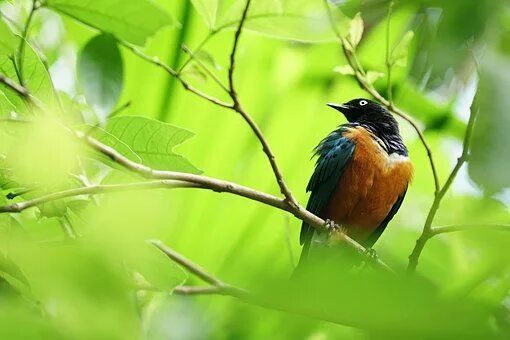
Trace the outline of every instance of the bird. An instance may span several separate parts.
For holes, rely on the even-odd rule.
[[[379,238],[401,206],[413,176],[413,168],[408,151],[400,134],[397,121],[388,110],[376,102],[363,98],[357,98],[342,104],[327,103],[329,107],[341,112],[348,122],[340,125],[322,140],[314,150],[314,154],[317,158],[315,168],[306,188],[310,195],[306,209],[334,226],[340,226],[347,235],[369,250]],[[306,262],[312,242],[318,232],[307,223],[303,221],[300,236],[300,243],[303,247],[298,266]]]

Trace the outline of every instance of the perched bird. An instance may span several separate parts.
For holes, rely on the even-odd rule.
[[[321,141],[315,149],[315,155],[318,156],[314,172],[309,181],[306,191],[311,193],[306,209],[324,219],[343,227],[347,234],[366,248],[371,248],[378,239],[401,206],[409,184],[412,178],[413,168],[408,156],[408,152],[401,138],[397,122],[387,110],[378,104],[367,99],[353,99],[343,105],[333,104],[328,105],[344,114],[348,122],[340,126]],[[300,263],[304,262],[308,254],[315,232],[313,228],[304,222],[301,229],[300,242],[303,246]]]

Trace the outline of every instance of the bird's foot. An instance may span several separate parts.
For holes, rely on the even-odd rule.
[[[327,219],[325,221],[325,227],[330,233],[339,232],[345,232],[345,229],[341,226],[337,224],[333,221],[333,220]]]

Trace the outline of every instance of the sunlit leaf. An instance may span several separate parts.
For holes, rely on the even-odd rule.
[[[389,64],[394,65],[405,67],[407,63],[407,58],[408,54],[409,46],[414,36],[414,31],[408,31],[403,37],[393,50],[389,59]]]
[[[113,36],[107,34],[103,34],[95,37],[86,44],[80,55],[78,66],[78,71],[80,84],[83,89],[87,101],[96,111],[102,118],[106,118],[118,101],[123,88],[123,61],[116,41]]]
[[[0,90],[0,118],[7,118],[11,117],[11,113],[17,108],[15,106],[4,93]]]
[[[482,67],[478,96],[479,110],[478,119],[475,127],[472,144],[471,156],[469,162],[469,172],[473,179],[489,193],[499,192],[504,188],[510,187],[510,174],[508,167],[510,156],[508,145],[508,131],[510,131],[510,116],[508,112],[510,105],[510,97],[507,92],[510,87],[510,61],[499,54],[490,53],[484,60]]]
[[[328,13],[322,3],[318,1],[298,0],[260,0],[251,2],[245,26],[248,30],[257,32],[273,38],[310,42],[331,41],[335,36],[330,26]],[[194,7],[212,31],[229,27],[237,26],[246,2],[242,1],[222,0],[192,0]],[[333,11],[334,19],[341,24],[346,24],[348,20],[338,11]]]
[[[47,0],[46,5],[51,8],[69,16],[74,19],[105,32],[111,33],[118,38],[141,46],[145,44],[147,38],[153,35],[160,29],[165,26],[172,24],[172,19],[165,11],[153,2],[148,0],[125,1],[123,0],[91,0],[87,1],[77,0]]]
[[[384,73],[383,73],[376,71],[367,71],[366,76],[366,80],[371,84],[372,84],[378,79],[382,77],[384,77]]]
[[[364,25],[363,20],[361,16],[361,13],[357,13],[350,23],[347,38],[353,48],[354,48],[358,45],[361,40],[363,33],[364,29]]]
[[[0,55],[2,54],[6,55],[13,54],[13,53],[16,48],[16,39],[14,35],[6,24],[1,20],[0,21]]]
[[[332,70],[335,72],[344,75],[354,75],[355,73],[351,66],[349,65],[343,65],[341,66],[337,66]]]
[[[25,78],[25,85],[32,95],[45,102],[49,107],[54,108],[56,107],[56,97],[53,89],[53,85],[48,72],[42,60],[28,42],[26,42],[24,53],[22,70]],[[0,55],[0,73],[14,81],[18,80],[18,75],[14,67],[12,60],[5,56]],[[0,83],[0,88],[11,102],[11,103],[15,105],[18,113],[26,113],[27,110],[26,105],[18,95],[14,93],[4,85]]]
[[[174,153],[173,149],[180,144],[192,137],[193,133],[178,127],[169,124],[139,116],[123,116],[113,118],[108,121],[105,130],[110,134],[119,140],[133,152],[129,154],[123,154],[134,161],[140,161],[144,164],[151,167],[160,169],[196,173],[201,172],[181,155]]]

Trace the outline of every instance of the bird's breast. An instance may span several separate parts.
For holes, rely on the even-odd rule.
[[[394,153],[388,155],[376,138],[372,134],[362,127],[348,129],[342,135],[352,140],[356,144],[352,160],[344,169],[330,200],[324,212],[324,217],[333,220],[347,228],[349,234],[360,242],[370,235],[386,217],[399,196],[403,194],[412,178],[413,168],[408,157]]]

